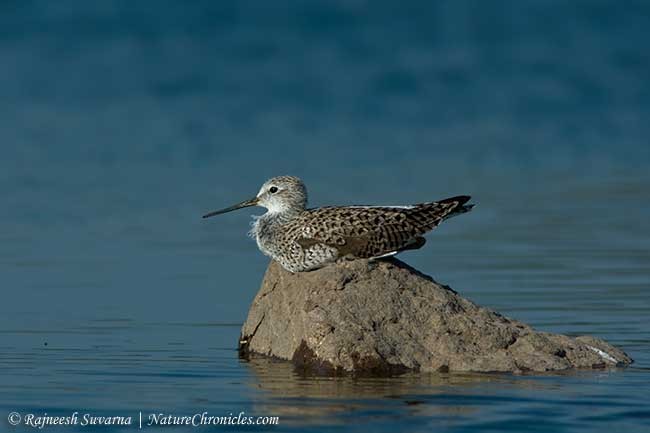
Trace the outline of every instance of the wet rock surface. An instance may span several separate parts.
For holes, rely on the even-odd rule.
[[[411,371],[436,372],[535,372],[618,367],[630,364],[632,360],[622,351],[597,338],[584,336],[574,338],[562,335],[536,331],[527,325],[475,304],[397,259],[373,261],[359,260],[332,265],[315,271],[292,274],[274,262],[270,263],[261,287],[252,304],[241,334],[239,345],[240,356],[246,357],[260,355],[292,361],[299,370],[309,374],[339,375],[348,374],[386,376]]]

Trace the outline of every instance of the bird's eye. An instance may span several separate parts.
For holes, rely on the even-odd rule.
[[[278,188],[274,186],[272,186],[269,190],[269,192],[273,194],[277,192],[278,190]]]

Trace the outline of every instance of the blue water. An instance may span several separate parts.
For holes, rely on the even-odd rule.
[[[650,73],[650,4],[632,1],[409,2],[351,1],[315,2],[111,1],[5,1],[0,4],[0,366],[0,431],[33,431],[7,422],[9,412],[69,416],[72,412],[139,417],[150,413],[279,416],[275,431],[505,431],[604,432],[650,430]],[[236,346],[239,330],[268,263],[246,236],[251,212],[241,211],[203,222],[199,215],[252,196],[267,177],[280,174],[297,174],[307,182],[313,206],[337,204],[403,204],[472,193],[479,206],[433,232],[425,249],[403,254],[402,259],[473,300],[546,331],[595,335],[621,347],[636,360],[632,367],[620,370],[534,376],[439,374],[376,379],[298,377],[284,362],[238,360]],[[220,426],[201,430],[261,430],[265,428]],[[47,427],[48,431],[89,431],[79,427]],[[101,431],[135,431],[135,425]]]

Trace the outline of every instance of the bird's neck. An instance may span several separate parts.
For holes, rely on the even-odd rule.
[[[276,242],[286,234],[284,227],[292,221],[298,214],[287,212],[268,212],[263,215],[255,219],[250,232],[250,236],[254,238],[260,250],[268,256],[275,258],[281,252],[277,250],[279,242]]]
[[[283,222],[288,221],[294,218],[299,215],[304,211],[304,207],[292,206],[285,206],[279,207],[269,207],[266,212],[262,217],[279,222]]]
[[[250,235],[258,240],[262,237],[271,237],[282,231],[281,227],[286,224],[299,215],[299,212],[284,211],[280,212],[269,211],[261,216],[255,217]]]
[[[268,224],[283,224],[287,223],[299,215],[303,211],[298,209],[284,209],[281,211],[269,211],[260,217],[259,221]]]

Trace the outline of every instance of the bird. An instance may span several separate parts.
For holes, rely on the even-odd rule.
[[[418,249],[424,246],[426,241],[423,235],[437,227],[440,223],[454,216],[470,211],[474,205],[468,203],[471,197],[465,194],[437,201],[401,206],[366,206],[362,205],[307,208],[308,194],[304,183],[300,178],[293,176],[276,176],[264,182],[256,196],[232,206],[205,214],[203,219],[252,206],[266,207],[267,212],[254,218],[250,234],[256,241],[261,252],[278,262],[283,268],[292,273],[312,271],[337,262],[359,259],[379,259],[391,256],[406,250]]]

